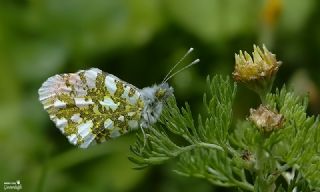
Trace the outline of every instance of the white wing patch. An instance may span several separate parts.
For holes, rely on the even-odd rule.
[[[95,104],[94,103],[91,99],[87,99],[87,100],[84,98],[74,98],[75,104],[76,106],[80,108],[81,107],[85,107],[91,105]]]
[[[62,131],[64,131],[64,128],[67,126],[68,122],[66,118],[62,118],[60,119],[56,118],[54,121],[57,127]]]
[[[61,102],[58,98],[57,101],[56,99],[53,105],[54,107],[59,108],[65,108],[66,107],[66,103],[62,101]]]
[[[115,80],[114,76],[110,75],[108,75],[105,79],[105,84],[107,88],[108,92],[109,91],[113,96],[114,94],[115,93],[117,89]]]
[[[117,109],[118,105],[119,104],[114,103],[114,101],[110,98],[107,97],[106,99],[105,97],[103,101],[100,101],[100,104],[108,109],[110,108],[111,109],[114,111]]]
[[[113,121],[109,119],[107,119],[104,123],[104,127],[107,129],[111,129],[109,130],[113,129]]]

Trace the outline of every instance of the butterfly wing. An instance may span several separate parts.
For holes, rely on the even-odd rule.
[[[53,76],[43,83],[39,91],[39,99],[48,113],[51,119],[64,135],[68,138],[69,142],[82,148],[86,148],[91,144],[103,142],[111,138],[117,137],[133,129],[138,128],[144,103],[141,99],[139,89],[110,74],[105,73],[99,69],[93,68],[88,70],[82,70],[76,73],[63,74]]]

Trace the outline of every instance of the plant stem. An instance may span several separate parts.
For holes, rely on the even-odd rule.
[[[256,162],[256,170],[257,176],[254,184],[255,188],[255,191],[260,192],[273,192],[275,189],[274,181],[270,182],[271,181],[267,179],[267,175],[270,173],[266,173],[265,167],[268,160],[266,155],[264,149],[263,149],[265,141],[265,137],[262,135],[260,135],[258,144],[256,152],[257,161]]]
[[[250,191],[254,191],[254,186],[247,182],[241,182],[236,180],[234,181],[236,185],[243,189]]]

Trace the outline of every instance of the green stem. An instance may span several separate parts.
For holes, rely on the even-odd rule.
[[[265,105],[266,105],[266,98],[268,93],[270,92],[271,88],[269,89],[265,89],[258,91],[258,94],[260,98],[262,104]]]
[[[217,150],[222,151],[224,151],[223,147],[222,147],[218,145],[209,143],[204,143],[203,142],[195,144],[199,146],[197,147],[203,147]]]
[[[235,180],[234,179],[229,182],[222,182],[220,181],[216,178],[209,174],[191,174],[193,175],[188,175],[186,176],[191,176],[199,178],[208,180],[210,182],[214,185],[224,187],[239,187],[245,190],[250,191],[254,191],[254,186],[249,183],[245,182],[243,182]],[[179,174],[181,174],[180,172]]]
[[[260,81],[256,81],[256,84],[251,89],[255,91],[259,96],[263,105],[267,104],[266,103],[266,98],[267,94],[271,92],[273,84],[275,77],[275,75],[269,78],[261,79]]]
[[[236,180],[234,181],[236,185],[243,189],[247,190],[248,191],[254,191],[254,186],[247,182],[241,182]]]
[[[225,187],[239,187],[245,190],[250,191],[254,191],[254,186],[249,183],[245,181],[239,181],[235,179],[230,179],[230,177],[228,182],[221,182],[215,178],[210,175],[208,175],[203,178],[205,178],[215,185]]]
[[[194,149],[197,148],[205,148],[222,151],[225,151],[223,147],[220,146],[215,144],[207,143],[199,142],[201,143],[197,143],[187,146],[178,148],[180,149],[176,151],[169,154],[168,155],[170,156],[164,157],[156,157],[145,159],[144,160],[145,163],[150,164],[159,164],[165,161],[170,159],[170,158],[179,156],[181,154]]]
[[[255,188],[255,191],[260,192],[273,192],[275,189],[275,185],[273,180],[272,182],[268,179],[267,178],[267,174],[268,174],[265,169],[266,163],[268,163],[268,158],[265,154],[265,152],[263,148],[264,147],[265,139],[265,138],[262,134],[259,139],[259,140],[256,152],[256,159],[257,157],[256,166],[256,170],[257,176],[254,184]]]
[[[266,105],[266,94],[262,93],[260,94],[259,95],[262,105]]]
[[[197,148],[206,148],[215,150],[224,151],[223,147],[220,146],[215,144],[207,143],[200,142],[200,143],[193,144],[185,147],[181,147],[180,150],[173,153],[172,152],[172,156],[176,157],[176,156],[180,155],[180,154],[191,150]]]

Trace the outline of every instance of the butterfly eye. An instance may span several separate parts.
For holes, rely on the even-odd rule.
[[[157,99],[158,98],[160,100],[165,96],[166,92],[166,91],[167,90],[160,88],[156,91],[155,95]]]

